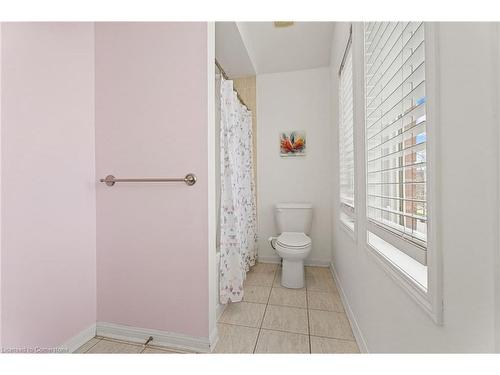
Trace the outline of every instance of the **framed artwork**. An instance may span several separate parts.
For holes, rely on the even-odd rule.
[[[304,156],[306,153],[306,136],[304,131],[282,131],[280,134],[280,157],[300,156]]]

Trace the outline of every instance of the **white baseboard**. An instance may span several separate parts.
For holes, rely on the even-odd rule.
[[[92,325],[82,331],[61,345],[59,348],[63,350],[67,353],[73,353],[84,344],[96,336],[96,324],[92,324]]]
[[[346,295],[342,287],[342,285],[333,265],[333,263],[330,263],[330,270],[332,274],[339,291],[340,296],[342,301],[345,308],[346,314],[348,318],[353,331],[353,333],[361,353],[369,353],[368,347],[352,310],[350,306]]]
[[[161,346],[176,349],[182,349],[197,352],[207,353],[211,351],[217,339],[217,331],[216,327],[210,334],[210,337],[200,337],[190,336],[182,334],[150,329],[129,326],[103,322],[98,322],[96,328],[97,336],[105,337],[132,342],[145,343],[149,336],[154,337],[150,345]]]
[[[307,259],[303,262],[306,266],[325,267],[330,267],[330,260],[318,259]]]
[[[280,264],[281,262],[281,258],[276,256],[260,256],[259,254],[258,258],[258,262],[263,263],[267,263]]]
[[[328,267],[330,266],[330,260],[328,259],[305,259],[304,264],[307,266]],[[259,256],[257,260],[261,263],[277,263],[277,264],[281,263],[281,258],[276,256]]]

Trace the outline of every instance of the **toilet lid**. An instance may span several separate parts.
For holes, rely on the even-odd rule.
[[[311,240],[308,236],[303,233],[293,232],[284,232],[277,238],[277,242],[281,245],[285,247],[303,247],[307,246],[311,244]]]

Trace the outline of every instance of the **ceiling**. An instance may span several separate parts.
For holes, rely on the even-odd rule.
[[[257,74],[274,73],[329,66],[334,22],[295,22],[293,26],[282,28],[276,28],[273,22],[238,22],[237,25],[251,61]]]
[[[255,70],[243,41],[237,25],[235,22],[217,22],[215,25],[215,43],[216,47],[215,52],[216,58],[230,78],[246,77],[255,75]]]

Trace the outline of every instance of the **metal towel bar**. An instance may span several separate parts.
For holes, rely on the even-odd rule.
[[[112,175],[108,175],[105,179],[100,179],[100,182],[106,183],[107,186],[113,186],[117,182],[183,182],[187,184],[185,185],[191,186],[196,183],[197,179],[195,175],[189,172],[185,177],[181,178],[116,178]]]

